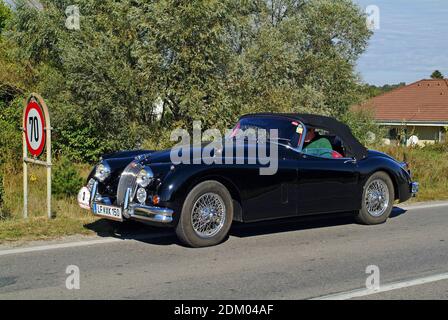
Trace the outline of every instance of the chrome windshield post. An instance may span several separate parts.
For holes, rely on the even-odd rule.
[[[302,135],[300,141],[298,143],[297,147],[294,149],[297,149],[297,152],[302,153],[303,149],[303,148],[305,144],[306,134],[307,136],[308,131],[307,127],[301,121],[300,123],[303,129]]]

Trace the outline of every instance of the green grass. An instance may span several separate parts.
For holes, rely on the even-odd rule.
[[[410,166],[414,180],[420,182],[420,191],[417,197],[411,201],[419,201],[442,200],[448,199],[448,144],[440,144],[442,145],[427,146],[423,148],[411,148],[391,146],[383,146],[375,148],[372,148],[386,153],[401,161],[406,160]]]
[[[42,167],[30,166],[29,185],[29,192],[28,219],[23,219],[23,176],[21,172],[9,172],[5,174],[5,191],[4,208],[2,212],[3,217],[0,221],[0,244],[7,241],[22,240],[51,239],[57,237],[78,234],[85,234],[83,235],[95,234],[95,232],[85,227],[97,220],[91,213],[78,207],[76,197],[64,198],[57,198],[53,195],[52,204],[52,212],[55,218],[51,220],[47,218],[46,195],[46,170]],[[88,173],[88,166],[79,166],[78,169],[85,178]]]
[[[80,209],[77,204],[76,197],[64,198],[59,199],[53,196],[52,209],[55,218],[49,221],[46,216],[46,176],[45,169],[41,167],[30,167],[29,208],[29,219],[23,219],[22,172],[10,172],[5,174],[5,205],[4,216],[0,221],[0,244],[8,241],[23,240],[50,239],[59,237],[78,234],[93,235],[97,232],[109,232],[111,227],[107,224],[97,223],[97,219],[88,211]],[[385,152],[399,160],[406,159],[410,164],[414,179],[420,183],[420,194],[411,201],[423,201],[448,199],[448,145],[438,145],[422,148],[409,148],[387,146],[373,147],[371,148]],[[90,168],[89,164],[76,166],[84,179],[87,176]],[[97,230],[99,225],[103,230]],[[97,226],[92,229],[92,225]]]

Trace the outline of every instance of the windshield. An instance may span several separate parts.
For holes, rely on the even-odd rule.
[[[303,125],[298,121],[281,117],[271,117],[273,116],[265,117],[258,116],[256,117],[247,117],[240,119],[240,120],[235,127],[230,137],[232,138],[243,133],[249,129],[253,132],[254,130],[258,137],[258,134],[261,128],[266,134],[266,138],[270,139],[270,130],[277,130],[279,143],[286,144],[292,147],[297,147],[301,139],[301,137],[304,131]]]

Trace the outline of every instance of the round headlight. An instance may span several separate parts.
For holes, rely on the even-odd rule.
[[[93,186],[95,182],[95,179],[91,178],[88,182],[86,187],[90,190],[88,191],[92,191]]]
[[[137,176],[137,184],[141,187],[145,188],[152,182],[153,178],[153,173],[151,169],[147,167],[146,167],[139,172]]]
[[[106,163],[102,163],[97,166],[95,174],[95,178],[97,178],[100,182],[104,182],[110,175],[111,174],[111,170],[108,164]]]
[[[138,201],[140,204],[144,204],[146,201],[147,197],[147,193],[146,189],[142,188],[139,188],[137,191],[136,197]]]

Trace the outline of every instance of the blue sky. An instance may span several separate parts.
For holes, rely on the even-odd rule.
[[[369,5],[377,5],[380,10],[380,30],[376,30],[370,41],[368,48],[359,61],[358,66],[358,71],[365,82],[378,85],[405,82],[410,83],[425,78],[429,78],[431,73],[438,68],[448,78],[448,0],[353,0],[364,9]]]

